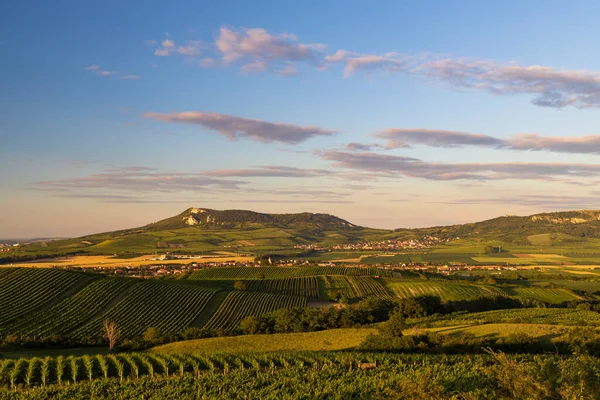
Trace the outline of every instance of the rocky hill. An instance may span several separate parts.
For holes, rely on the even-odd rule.
[[[186,210],[180,214],[139,228],[140,230],[151,231],[166,229],[174,229],[192,226],[200,228],[221,229],[261,227],[298,228],[302,226],[325,230],[336,229],[353,229],[361,228],[333,215],[314,213],[274,214],[261,213],[245,210],[218,210],[192,207]]]

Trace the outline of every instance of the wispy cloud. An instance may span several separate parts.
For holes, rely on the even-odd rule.
[[[597,195],[590,194],[576,195],[556,195],[548,194],[538,195],[532,194],[526,195],[520,194],[516,194],[511,196],[481,197],[467,197],[455,199],[441,200],[430,200],[424,199],[423,203],[461,205],[477,205],[481,204],[486,205],[490,204],[501,205],[513,205],[525,207],[532,207],[539,211],[540,209],[549,210],[584,209],[593,209],[597,208]]]
[[[114,71],[102,69],[99,65],[93,64],[95,65],[91,65],[84,67],[84,70],[93,72],[94,73],[98,75],[105,76],[113,75],[118,74],[118,71]]]
[[[377,173],[387,177],[401,175],[407,177],[441,181],[464,180],[476,180],[481,181],[511,179],[540,180],[548,180],[565,179],[600,176],[600,164],[564,163],[523,163],[517,162],[495,163],[463,163],[429,162],[415,158],[385,154],[369,153],[353,153],[337,151],[316,152],[321,158],[333,162],[335,166],[363,172]]]
[[[167,122],[172,122],[199,125],[205,128],[212,130],[221,134],[232,140],[242,137],[265,143],[277,142],[291,144],[297,144],[313,137],[335,135],[337,131],[322,128],[315,126],[304,126],[250,119],[211,112],[187,111],[188,112],[168,113],[147,113],[143,114],[144,117]]]
[[[262,166],[245,169],[204,171],[196,173],[166,172],[143,166],[128,166],[126,167],[108,167],[100,172],[75,178],[40,181],[28,185],[28,189],[59,197],[92,199],[102,202],[122,203],[167,202],[191,202],[199,193],[205,198],[213,196],[215,201],[221,196],[227,196],[228,202],[234,193],[242,196],[245,201],[251,202],[267,198],[274,202],[349,202],[341,199],[349,196],[348,191],[310,186],[278,186],[259,185],[263,180],[252,180],[256,178],[280,177],[287,178],[307,178],[334,175],[330,170],[305,169],[283,166]]]
[[[233,28],[222,27],[216,40],[215,45],[221,57],[222,65],[227,66],[238,62],[242,72],[248,73],[270,71],[282,75],[295,75],[299,72],[297,67],[299,63],[317,66],[322,64],[323,57],[321,53],[326,49],[324,44],[309,44],[301,43],[295,35],[285,33],[277,34],[272,34],[264,29],[257,28],[237,30]]]
[[[301,178],[308,177],[317,177],[330,175],[334,175],[336,172],[331,170],[317,169],[307,169],[283,166],[258,166],[258,167],[242,169],[226,169],[207,171],[206,174],[210,176],[221,177],[297,177]]]
[[[327,45],[319,43],[303,43],[292,33],[273,33],[261,28],[239,28],[222,26],[214,42],[187,41],[182,45],[177,45],[169,35],[160,43],[154,40],[145,41],[146,45],[152,47],[156,56],[179,54],[195,57],[202,55],[197,65],[202,67],[233,66],[239,67],[242,73],[270,72],[286,76],[299,75],[301,65],[309,66],[321,71],[327,70],[337,64],[343,65],[343,77],[349,77],[358,73],[369,74],[382,71],[392,74],[404,74],[444,82],[455,87],[476,90],[484,90],[497,95],[525,94],[532,97],[532,103],[538,106],[560,108],[570,106],[581,108],[600,107],[600,71],[573,70],[541,65],[521,65],[514,61],[506,62],[431,54],[406,54],[392,51],[378,54],[363,53],[341,49],[326,55]]]
[[[442,81],[457,87],[479,90],[485,90],[498,95],[515,94],[526,94],[533,95],[532,103],[538,106],[561,108],[567,106],[573,106],[581,108],[600,106],[600,71],[566,70],[547,66],[533,65],[524,66],[516,63],[500,63],[489,60],[477,60],[462,58],[452,58],[437,56],[414,56],[400,53],[370,54],[362,54],[341,50],[325,58],[330,63],[343,63],[345,78],[357,72],[369,73],[377,71],[386,71],[390,73],[404,73]]]
[[[378,144],[372,143],[367,144],[363,143],[352,142],[347,144],[346,143],[345,150],[352,151],[371,151],[385,149],[385,147]]]
[[[119,190],[129,192],[145,191],[150,192],[193,191],[202,191],[208,188],[217,189],[237,189],[242,182],[234,180],[219,179],[198,173],[162,172],[147,167],[134,166],[121,168],[112,168],[99,173],[81,177],[37,182],[32,185],[33,188],[54,189],[66,189],[78,191],[88,189]]]
[[[591,135],[575,137],[549,137],[536,134],[518,134],[506,139],[502,139],[482,134],[454,131],[417,128],[389,128],[377,132],[373,135],[387,140],[386,147],[391,149],[396,148],[407,148],[417,144],[431,147],[450,148],[470,146],[527,151],[545,151],[565,153],[600,154],[600,135]]]
[[[140,78],[140,76],[136,75],[126,75],[119,77],[119,79],[126,80],[139,80]]]
[[[181,45],[177,45],[174,40],[173,40],[168,37],[159,43],[155,40],[147,40],[143,42],[150,47],[156,47],[154,54],[156,56],[164,57],[169,55],[178,54],[190,57],[196,57],[201,55],[201,50],[205,46],[202,41],[194,40],[187,40]]]
[[[141,76],[128,74],[129,75],[122,75],[119,71],[113,70],[107,70],[100,67],[100,65],[95,64],[84,67],[84,71],[89,71],[101,76],[117,76],[123,80],[135,80],[140,79]]]

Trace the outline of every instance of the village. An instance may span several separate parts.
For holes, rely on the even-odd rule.
[[[337,262],[330,261],[314,262],[302,259],[280,260],[268,260],[264,262],[253,261],[247,262],[231,261],[209,262],[198,262],[194,261],[186,263],[184,258],[181,263],[137,265],[117,265],[77,266],[72,265],[68,266],[54,265],[52,268],[93,272],[108,275],[125,276],[134,278],[147,279],[153,278],[158,279],[164,278],[169,279],[186,279],[192,272],[205,269],[229,267],[240,267],[255,268],[268,266],[281,267],[337,267],[344,266],[349,267],[372,268],[400,272],[404,271],[421,272],[434,272],[445,275],[451,275],[463,271],[515,271],[521,268],[515,266],[454,264],[448,265],[433,265],[425,263],[413,263],[409,264],[403,263],[377,264]]]
[[[293,246],[298,249],[318,251],[349,250],[357,251],[360,250],[408,250],[427,249],[439,244],[448,242],[454,239],[443,239],[433,236],[426,235],[420,239],[392,240],[372,241],[342,244],[330,246],[323,246],[319,244],[302,244]]]

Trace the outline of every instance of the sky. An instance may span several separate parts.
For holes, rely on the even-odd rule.
[[[600,174],[600,53],[596,52],[600,3],[595,1],[312,1],[101,1],[64,0],[3,2],[0,10],[0,238],[74,236],[144,225],[179,213],[192,206],[216,209],[247,209],[269,213],[320,212],[333,214],[359,225],[381,228],[419,227],[471,222],[509,214],[525,215],[548,211],[598,209]]]

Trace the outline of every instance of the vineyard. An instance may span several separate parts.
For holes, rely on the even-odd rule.
[[[261,292],[292,295],[297,296],[301,296],[311,298],[319,298],[319,286],[317,277],[304,277],[300,278],[281,279],[261,280],[254,280],[246,282],[248,291]]]
[[[306,298],[294,296],[263,293],[248,292],[231,292],[225,299],[216,312],[204,327],[208,329],[232,329],[237,327],[242,319],[248,316],[258,316],[273,311],[284,308],[302,307],[306,305]]]
[[[305,306],[308,299],[334,300],[353,304],[367,298],[391,299],[430,295],[438,296],[444,301],[467,300],[488,296],[505,296],[556,304],[582,298],[570,290],[536,287],[483,285],[459,282],[446,278],[424,280],[408,274],[401,278],[386,277],[391,272],[370,268],[346,267],[316,267],[236,267],[204,269],[191,273],[188,279],[147,279],[119,278],[54,269],[8,268],[0,269],[0,336],[15,335],[33,340],[52,337],[64,337],[79,343],[97,344],[102,342],[102,324],[105,319],[114,320],[122,331],[123,338],[139,337],[149,328],[157,328],[163,335],[178,334],[190,327],[229,330],[236,328],[243,317],[261,315],[278,309]],[[235,290],[237,281],[244,283],[241,290]]]
[[[423,282],[415,281],[404,282],[399,280],[386,280],[385,285],[395,296],[403,298],[425,295],[439,296],[443,301],[464,300],[474,299],[480,297],[505,294],[493,286],[473,285],[449,282],[433,281],[434,282],[427,281]]]
[[[194,271],[188,278],[192,280],[206,280],[210,279],[227,280],[264,279],[275,279],[290,278],[294,276],[298,268],[286,267],[258,267],[254,268],[250,267],[226,267],[224,268],[213,268]]]
[[[376,297],[379,298],[391,298],[390,294],[385,287],[381,284],[379,280],[371,277],[359,276],[350,276],[352,277],[347,277],[347,279],[354,292],[358,298]]]
[[[37,309],[46,305],[59,297],[62,293],[71,289],[80,284],[84,283],[90,279],[86,275],[51,269],[15,269],[3,275],[0,279],[0,308],[2,311],[0,314],[0,327],[4,326],[23,316],[28,314]]]
[[[324,284],[324,293],[323,297],[328,298],[334,298],[339,295],[342,298],[349,300],[356,298],[356,294],[353,289],[353,288],[349,283],[345,276],[325,276],[321,278]]]
[[[576,398],[595,399],[600,387],[595,374],[589,372],[600,370],[600,360],[591,356],[562,357],[550,355],[535,356],[509,356],[502,354],[478,355],[440,355],[339,352],[309,353],[276,352],[251,355],[240,354],[226,355],[174,354],[144,353],[37,358],[0,361],[0,399],[177,398],[197,398],[200,390],[202,398],[321,398],[344,399],[348,398],[423,399],[475,398],[479,399],[516,398],[540,399],[547,398],[565,399]],[[361,367],[362,363],[373,363],[374,369],[365,372]]]
[[[121,329],[124,337],[131,337],[142,334],[149,327],[157,328],[164,334],[180,332],[190,325],[200,313],[209,300],[216,292],[215,290],[189,285],[176,285],[166,284],[159,281],[145,281],[134,286],[127,293],[124,298],[102,317],[92,321],[76,331],[73,336],[77,338],[99,338],[102,333],[102,321],[106,318],[116,322]]]
[[[83,324],[101,310],[105,308],[112,299],[137,282],[133,280],[124,278],[102,278],[93,282],[71,297],[65,299],[47,311],[38,311],[18,320],[4,330],[12,334],[18,334],[24,336],[36,336],[40,337],[56,335],[65,335]]]

